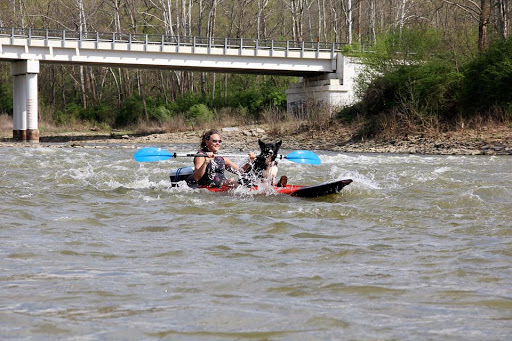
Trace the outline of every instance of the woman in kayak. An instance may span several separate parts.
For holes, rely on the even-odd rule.
[[[200,146],[199,154],[204,154],[204,156],[198,156],[194,158],[194,171],[187,181],[189,185],[195,185],[213,187],[221,187],[225,185],[232,187],[238,186],[238,182],[226,178],[224,171],[227,170],[233,173],[237,173],[239,169],[238,165],[226,157],[216,156],[220,149],[222,141],[218,131],[214,129],[212,129],[205,132],[202,136]],[[250,160],[253,161],[256,155],[253,153],[249,153]],[[249,166],[247,163],[242,170],[245,171]]]

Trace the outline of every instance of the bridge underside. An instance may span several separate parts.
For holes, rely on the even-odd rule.
[[[249,74],[270,75],[313,78],[316,77],[328,77],[329,72],[314,72],[304,71],[300,72],[293,70],[281,70],[261,69],[244,67],[244,68],[233,66],[216,67],[202,66],[187,66],[165,65],[138,65],[134,64],[130,65],[114,63],[109,64],[105,63],[100,66],[102,67],[123,68],[150,69],[183,71],[217,73]],[[82,62],[78,63],[74,62],[55,62],[41,61],[45,64],[68,64],[98,67],[98,63],[88,62]]]

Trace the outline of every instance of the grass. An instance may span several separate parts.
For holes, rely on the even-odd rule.
[[[11,117],[10,117],[6,114],[1,114],[0,117],[0,137],[12,137],[13,127],[13,122]]]

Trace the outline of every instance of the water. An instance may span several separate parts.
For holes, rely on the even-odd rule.
[[[172,188],[167,176],[170,169],[191,164],[191,160],[183,159],[153,163],[138,163],[132,160],[134,149],[119,148],[83,149],[46,147],[28,148],[1,147],[0,152],[0,246],[0,333],[2,340],[104,340],[284,340],[383,339],[506,340],[512,336],[512,158],[342,154],[318,151],[323,163],[320,167],[282,161],[279,174],[288,174],[290,183],[309,184],[350,177],[355,181],[339,195],[311,200],[243,190],[222,194]],[[168,150],[183,152],[194,150],[194,146],[165,146]]]

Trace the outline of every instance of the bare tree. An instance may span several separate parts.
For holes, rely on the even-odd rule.
[[[215,29],[216,18],[217,8],[218,4],[223,1],[221,0],[210,0],[210,10],[208,16],[207,35],[208,39],[212,39],[214,37]],[[215,73],[213,73],[212,78],[212,101],[216,100],[215,99]]]
[[[397,21],[398,23],[400,36],[402,35],[403,29],[405,25],[405,19],[407,0],[400,0],[398,12],[397,10]]]
[[[173,36],[174,36],[173,22],[172,17],[172,7],[171,0],[167,0],[164,4],[163,1],[165,0],[161,0],[163,5],[164,20],[166,29],[165,30],[168,35]]]
[[[509,32],[509,22],[510,4],[509,0],[497,0],[498,12],[498,23],[499,31],[503,39],[507,39]]]
[[[376,18],[376,0],[368,0],[369,8],[369,40],[370,44],[375,44],[376,42],[375,22]]]
[[[83,0],[76,0],[76,4],[78,11],[79,20],[78,24],[78,28],[80,32],[80,35],[84,34],[81,32],[87,32],[87,25],[84,7],[83,2]],[[84,66],[80,65],[80,89],[81,91],[82,105],[85,110],[87,107],[87,100],[85,83],[84,70]]]
[[[348,44],[352,44],[352,24],[353,26],[352,17],[352,0],[347,0],[347,11],[346,9],[347,15],[347,23],[346,21],[347,27],[347,42]]]
[[[113,9],[113,14],[112,12],[113,17],[114,27],[114,32],[122,32],[121,21],[121,1],[123,0],[111,0],[106,3]],[[110,10],[109,13],[111,13]]]
[[[327,27],[326,16],[327,18],[326,11],[326,0],[317,0],[317,12],[318,10],[317,19],[317,39],[323,39],[325,42],[327,39]]]
[[[293,40],[298,41],[303,41],[303,22],[305,6],[305,0],[292,0],[288,1],[284,0],[291,12],[293,25],[292,27]]]
[[[490,16],[490,11],[491,7],[490,0],[481,0],[480,10],[479,25],[479,30],[478,47],[479,51],[484,51],[488,44],[487,32]]]
[[[269,1],[270,0],[258,0],[257,22],[257,39],[266,39],[266,20],[265,11],[268,5]]]
[[[471,15],[474,19],[478,21],[479,33],[478,42],[477,46],[479,51],[484,51],[488,44],[488,39],[487,32],[490,18],[491,8],[491,0],[481,0],[478,4],[476,0],[442,0],[446,3],[452,5],[457,8],[461,9],[465,12]]]

